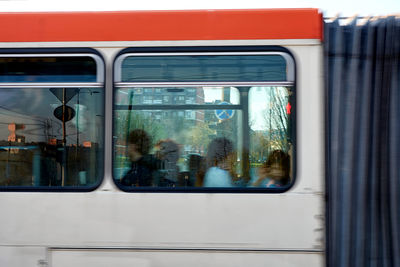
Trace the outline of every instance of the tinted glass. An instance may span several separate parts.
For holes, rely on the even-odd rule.
[[[266,187],[275,188],[285,186],[289,183],[292,178],[293,168],[292,153],[293,155],[292,124],[293,87],[252,87],[249,91],[249,131],[250,135],[249,158],[251,169],[250,174],[251,178],[250,185],[258,187]]]
[[[94,59],[90,57],[0,57],[0,82],[11,83],[26,82],[24,83],[37,82],[96,82],[96,63]]]
[[[103,94],[103,88],[0,88],[0,187],[4,188],[19,187],[44,188],[55,187],[65,188],[80,187],[87,187],[97,184],[102,176],[102,153],[104,145],[103,130],[104,125]],[[61,105],[64,99],[65,105]]]
[[[191,82],[206,81],[221,82],[228,81],[232,82],[259,81],[287,81],[287,68],[285,59],[279,55],[239,55],[197,56],[129,56],[123,60],[121,68],[121,82],[177,82],[181,81]]]
[[[116,88],[114,112],[114,145],[114,178],[116,183],[124,189],[128,190],[138,187],[154,188],[167,187],[171,188],[176,187],[278,188],[287,186],[291,179],[291,156],[292,152],[291,127],[291,88],[287,87],[165,87],[143,88]]]

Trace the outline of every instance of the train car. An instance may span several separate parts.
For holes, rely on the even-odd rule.
[[[276,9],[268,10],[129,11],[117,12],[0,13],[0,203],[0,266],[116,266],[321,266],[325,265],[324,216],[324,124],[322,50],[323,20],[318,9]]]

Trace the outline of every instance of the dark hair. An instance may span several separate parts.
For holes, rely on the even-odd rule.
[[[145,155],[149,153],[151,145],[151,139],[147,133],[144,130],[140,129],[136,129],[130,132],[128,140],[130,144],[133,144],[137,146],[137,151],[143,155]]]
[[[160,149],[159,154],[159,155],[162,159],[167,160],[167,161],[176,163],[179,159],[180,153],[179,149],[179,145],[174,141],[170,139],[164,139],[166,140],[161,140],[157,143],[157,147],[158,145]]]
[[[234,150],[234,147],[232,142],[228,139],[224,137],[219,137],[211,141],[208,147],[207,154],[207,162],[208,166],[215,166],[219,163],[226,159],[230,153],[231,154]]]
[[[289,182],[290,176],[290,158],[288,154],[281,150],[275,150],[270,153],[266,162],[265,161],[265,166],[266,168],[270,168],[273,164],[278,164],[284,171],[284,177],[282,177],[281,182],[285,184]]]

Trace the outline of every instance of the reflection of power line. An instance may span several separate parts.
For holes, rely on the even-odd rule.
[[[46,119],[45,123],[46,123],[44,131],[46,138],[46,140],[49,140],[49,129],[51,129],[51,121],[50,119]]]
[[[42,134],[35,133],[35,131],[39,131],[38,130],[40,131],[44,129],[45,128],[46,128],[45,124],[43,127],[30,129],[29,130],[19,131],[23,134],[28,134],[34,136],[46,136],[46,133]]]
[[[18,117],[26,119],[29,119],[42,122],[44,122],[39,119],[38,119],[26,114],[12,110],[3,106],[0,106],[0,108],[9,111],[7,112],[16,113],[14,114],[13,114],[14,117]],[[19,114],[21,116],[15,115],[15,114]]]
[[[91,97],[94,94],[98,94],[101,92],[93,90],[86,88],[79,88],[77,92],[77,106],[76,123],[76,144],[78,147],[79,143],[79,116],[80,106],[80,102],[79,98],[80,94],[88,93]],[[87,90],[87,92],[84,92],[84,90]]]
[[[33,126],[37,125],[41,125],[40,126],[46,123],[43,122],[42,124],[29,124],[24,123],[24,125],[27,125],[32,126],[33,125]],[[0,124],[6,124],[7,125],[11,123],[9,122],[0,122]]]

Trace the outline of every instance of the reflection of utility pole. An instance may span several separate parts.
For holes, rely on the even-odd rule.
[[[75,115],[75,110],[70,107],[66,105],[71,98],[77,93],[77,89],[56,88],[50,88],[49,90],[58,98],[62,105],[58,107],[54,110],[54,116],[62,122],[62,134],[63,132],[62,141],[62,151],[61,174],[61,185],[64,186],[65,184],[66,173],[67,149],[66,142],[67,144],[66,137],[66,122],[72,119]]]
[[[66,91],[64,87],[62,90],[63,97],[62,98],[62,125],[63,135],[63,139],[62,143],[65,148],[66,145],[66,129],[65,124],[66,124],[65,120],[66,106]]]
[[[80,102],[80,98],[79,100],[80,94],[80,88],[76,89],[77,93],[77,97],[76,114],[76,139],[75,156],[75,160],[76,162],[78,161],[79,147],[79,120]],[[78,168],[78,172],[79,174],[79,170]],[[75,163],[75,168],[76,166],[76,164]]]
[[[77,134],[76,141],[76,147],[77,149],[75,150],[78,150],[79,142],[79,119],[80,103],[80,98],[79,100],[80,93],[80,89],[77,89],[77,100],[76,117],[76,136]]]
[[[87,88],[80,88],[76,89],[77,96],[76,115],[76,136],[77,134],[76,141],[76,146],[78,147],[80,143],[79,134],[80,136],[79,128],[80,110],[81,109],[80,104],[80,94],[87,93],[91,95],[91,96],[94,94],[98,94],[101,92],[97,91],[93,91]],[[84,89],[88,90],[88,92],[83,92]]]
[[[131,117],[133,97],[133,91],[130,91],[129,98],[128,115],[126,129],[126,137],[125,141],[126,141],[125,145],[126,147],[125,152],[125,156],[128,156],[128,151],[129,135],[130,129]]]
[[[250,160],[249,156],[250,146],[250,137],[249,114],[249,105],[246,103],[249,103],[249,99],[248,95],[251,87],[239,87],[240,93],[240,102],[243,106],[241,114],[241,118],[242,122],[238,121],[238,125],[241,125],[242,130],[239,134],[238,139],[240,143],[241,139],[242,146],[241,156],[242,170],[242,176],[246,185],[250,178]],[[241,134],[241,138],[240,137]]]
[[[65,185],[66,167],[66,129],[65,124],[66,124],[65,120],[66,106],[66,91],[64,87],[62,90],[62,126],[63,136],[62,143],[63,147],[62,160],[61,168],[62,182],[61,186],[63,186]]]

